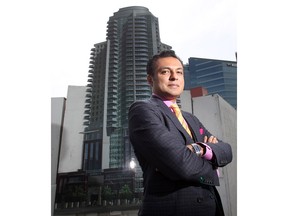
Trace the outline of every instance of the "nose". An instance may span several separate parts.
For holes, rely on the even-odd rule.
[[[172,71],[170,74],[169,80],[172,81],[178,80],[178,77],[176,72]]]

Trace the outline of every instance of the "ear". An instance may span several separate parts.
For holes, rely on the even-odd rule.
[[[151,87],[153,87],[153,80],[150,74],[149,76],[148,74],[147,79],[147,80]]]

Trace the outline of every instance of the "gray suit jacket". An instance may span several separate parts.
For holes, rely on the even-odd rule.
[[[219,185],[219,181],[216,168],[225,166],[232,161],[232,153],[230,145],[218,139],[218,144],[207,143],[213,150],[213,159],[209,161],[199,157],[188,149],[186,145],[196,142],[203,142],[205,135],[210,137],[211,135],[197,118],[191,114],[181,111],[190,128],[195,140],[191,138],[182,126],[173,112],[157,97],[152,97],[148,100],[134,102],[129,109],[129,137],[137,158],[143,171],[144,185],[144,197],[142,206],[139,211],[139,215],[155,215],[159,216],[164,215],[182,216],[186,215],[205,216],[224,215],[220,198],[215,186]]]

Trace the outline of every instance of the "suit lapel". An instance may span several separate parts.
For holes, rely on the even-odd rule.
[[[161,109],[166,115],[174,124],[181,133],[185,135],[186,140],[188,143],[192,143],[193,141],[192,139],[185,129],[181,124],[178,119],[175,115],[171,110],[162,100],[157,98],[158,97],[152,97],[151,100],[153,103],[157,103],[155,104],[160,107],[160,111]],[[187,116],[185,116],[183,115],[186,121]],[[191,125],[187,122],[189,126]],[[183,111],[182,114],[184,114]],[[192,117],[188,118],[191,119],[191,118]]]
[[[182,112],[182,114],[190,128],[192,134],[194,138],[195,143],[196,142],[200,140],[199,133],[198,134],[199,128],[198,124],[196,124],[192,117],[192,114],[186,112]]]

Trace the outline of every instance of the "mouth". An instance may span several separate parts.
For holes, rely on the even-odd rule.
[[[180,86],[177,84],[169,84],[168,87],[176,88]]]

